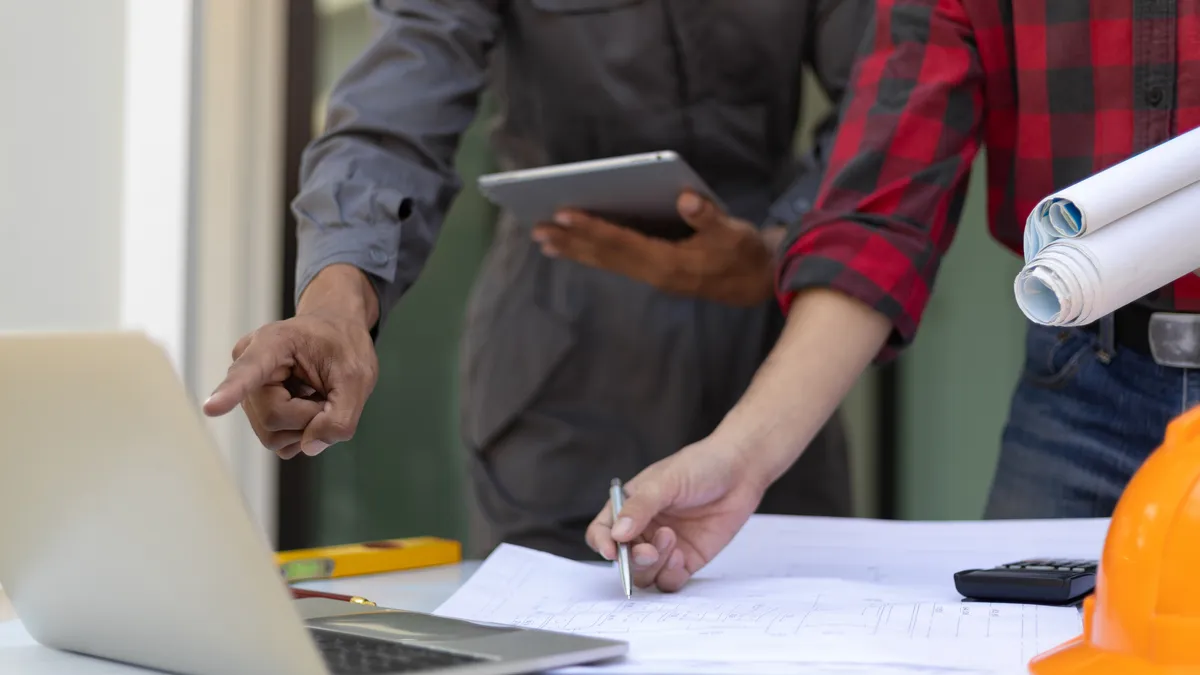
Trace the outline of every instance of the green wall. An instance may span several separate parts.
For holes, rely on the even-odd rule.
[[[976,164],[958,236],[945,261],[916,341],[899,363],[900,417],[898,516],[907,519],[975,519],[981,517],[999,447],[999,439],[1023,357],[1025,320],[1014,302],[1012,285],[1022,261],[995,242],[987,231],[984,194],[985,174],[982,155]]]

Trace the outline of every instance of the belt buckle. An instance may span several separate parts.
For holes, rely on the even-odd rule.
[[[1192,369],[1200,369],[1200,314],[1156,312],[1151,315],[1148,326],[1149,345],[1152,357],[1157,364],[1168,367]]]

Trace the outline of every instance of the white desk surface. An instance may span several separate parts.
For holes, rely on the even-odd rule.
[[[367,598],[380,606],[416,611],[431,612],[454,593],[478,566],[479,562],[469,561],[462,564],[380,575],[296,584],[300,587]],[[4,593],[0,588],[0,672],[4,675],[121,675],[146,674],[152,671],[51,650],[35,643],[24,631]]]
[[[803,519],[769,516],[748,522],[741,535],[750,539],[730,545],[726,567],[736,569],[760,558],[765,546],[777,547],[780,536],[802,543],[801,547],[789,549],[785,559],[811,558],[815,566],[796,571],[789,565],[785,575],[805,575],[804,569],[828,569],[831,560],[862,559],[868,576],[877,573],[881,553],[894,556],[900,546],[906,554],[889,566],[904,579],[915,579],[912,566],[924,567],[934,559],[935,575],[947,583],[952,570],[1044,555],[1047,549],[1059,550],[1058,556],[1094,559],[1103,548],[1108,521],[992,521],[983,532],[973,523],[894,523],[833,519]],[[476,561],[461,564],[413,571],[302,584],[306,588],[367,598],[381,606],[430,613],[451,596],[480,566]],[[43,648],[30,637],[0,595],[0,675],[129,675],[136,672],[149,675],[149,671]]]

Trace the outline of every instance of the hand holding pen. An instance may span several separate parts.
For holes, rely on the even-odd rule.
[[[655,587],[667,593],[678,590],[727,545],[757,507],[770,481],[748,471],[753,468],[741,452],[727,444],[711,445],[713,439],[706,439],[648,467],[627,483],[611,481],[609,498],[588,528],[586,538],[589,546],[607,560],[616,562],[625,589],[625,570],[629,570],[633,588]]]

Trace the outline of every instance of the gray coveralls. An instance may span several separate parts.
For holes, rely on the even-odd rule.
[[[293,205],[298,218],[297,295],[323,266],[339,262],[355,264],[374,279],[384,316],[419,275],[460,182],[453,167],[458,139],[473,121],[480,91],[489,86],[499,107],[492,141],[503,170],[667,149],[681,153],[737,216],[757,224],[792,224],[815,196],[823,153],[832,141],[833,115],[822,125],[814,154],[797,159],[793,149],[806,62],[835,103],[843,93],[871,3],[858,0],[377,0],[372,8],[381,30],[337,84],[330,102],[327,130],[304,153],[301,192]],[[627,278],[541,255],[524,226],[503,213],[471,300],[462,345],[462,435],[469,452],[475,511],[470,554],[483,555],[502,540],[576,558],[594,557],[583,541],[585,527],[605,503],[610,478],[630,479],[641,469],[708,435],[741,395],[778,335],[783,320],[774,301],[742,309],[666,294]],[[759,511],[789,514],[851,515],[851,495],[847,451],[840,421],[834,418],[791,470],[770,489]],[[797,405],[803,404],[803,383],[797,383]]]

